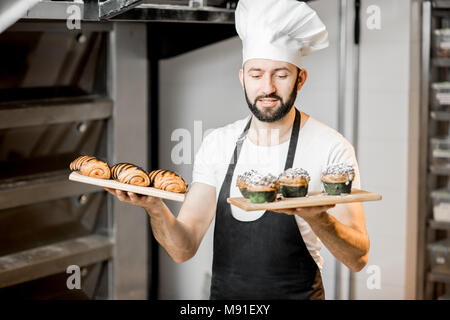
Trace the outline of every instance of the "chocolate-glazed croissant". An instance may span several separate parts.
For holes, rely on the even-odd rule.
[[[107,163],[96,158],[92,156],[81,156],[76,159],[70,163],[70,169],[73,171],[78,171],[82,174],[86,176],[97,178],[105,179],[109,179],[111,174],[110,169]]]
[[[132,164],[126,163],[120,163],[111,167],[111,177],[115,180],[124,183],[133,185],[146,187],[150,185],[150,179],[147,173],[142,169]]]
[[[187,190],[187,185],[181,176],[178,175],[174,172],[167,170],[162,170],[160,169],[152,171],[149,175],[150,179],[150,186],[163,190],[171,192],[181,193],[185,193]]]

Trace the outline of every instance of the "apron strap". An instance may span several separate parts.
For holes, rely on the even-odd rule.
[[[236,145],[231,159],[228,168],[225,179],[229,178],[230,180],[231,181],[235,168],[237,162],[239,157],[243,142],[246,139],[247,133],[251,124],[252,119],[251,115],[250,118],[247,123],[243,131],[238,138],[236,142]]]
[[[250,127],[251,123],[253,117],[251,116],[246,126],[241,134],[238,139],[236,143],[236,147],[234,151],[232,162],[234,165],[236,164],[239,157],[240,153],[243,143],[247,136],[248,131]]]
[[[284,170],[286,170],[290,168],[292,168],[294,159],[295,157],[295,152],[298,140],[299,133],[300,127],[301,116],[300,112],[296,109],[296,113],[294,122],[291,135],[289,147],[287,156]]]

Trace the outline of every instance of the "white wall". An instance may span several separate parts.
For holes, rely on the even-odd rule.
[[[358,148],[362,188],[379,193],[384,197],[381,202],[365,203],[366,222],[371,244],[369,262],[366,268],[356,275],[356,299],[405,299],[406,244],[407,224],[408,176],[408,143],[413,137],[408,137],[410,105],[409,97],[410,93],[410,20],[411,0],[364,0],[361,7],[362,19],[360,62],[360,94],[359,141]],[[381,30],[370,30],[365,26],[366,10],[369,5],[377,5],[381,11]],[[368,272],[369,266],[378,266],[381,272],[381,288],[370,290],[367,286]]]

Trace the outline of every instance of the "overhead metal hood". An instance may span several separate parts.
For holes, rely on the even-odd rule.
[[[159,0],[81,0],[63,1],[41,0],[2,0],[0,7],[0,33],[21,18],[26,19],[65,20],[76,11],[80,14],[79,18],[83,21],[120,21],[153,22],[195,22],[225,24],[234,24],[234,9],[238,0],[167,0],[163,1]]]
[[[108,0],[104,1],[96,0],[85,0],[85,19],[94,20],[117,18],[121,20],[146,21],[172,21],[211,22],[216,21],[219,23],[234,23],[234,7],[238,1],[218,0],[146,0]]]

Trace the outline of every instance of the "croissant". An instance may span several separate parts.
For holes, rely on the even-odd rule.
[[[97,178],[105,179],[109,179],[111,174],[110,169],[107,163],[96,158],[92,156],[81,156],[76,159],[70,163],[70,169],[73,171],[78,171],[82,174],[86,176]]]
[[[181,176],[178,175],[174,172],[167,170],[158,169],[160,170],[155,170],[149,173],[150,182],[150,186],[163,190],[171,192],[181,193],[185,193],[187,190],[187,185]]]
[[[120,163],[111,167],[111,175],[112,179],[119,181],[119,182],[133,185],[146,187],[150,185],[150,179],[147,173],[142,169],[132,164],[126,163]]]

